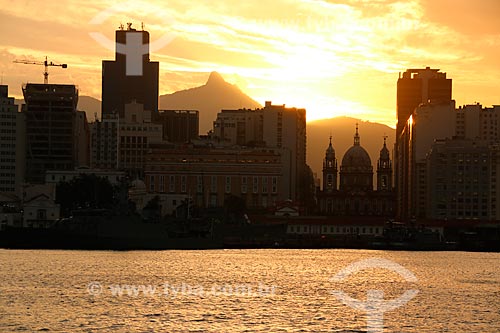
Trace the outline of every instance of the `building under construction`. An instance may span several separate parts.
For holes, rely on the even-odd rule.
[[[88,166],[89,152],[88,146],[89,132],[85,112],[77,112],[78,90],[74,85],[50,84],[26,84],[23,88],[25,103],[22,109],[26,118],[26,182],[33,183],[44,183],[46,170],[72,170],[76,167],[83,166]]]

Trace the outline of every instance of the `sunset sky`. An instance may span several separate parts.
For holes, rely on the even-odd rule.
[[[396,83],[399,73],[408,68],[430,67],[442,69],[453,81],[453,96],[458,105],[479,102],[486,106],[500,103],[500,0],[430,0],[412,1],[354,0],[324,1],[316,0],[228,1],[191,1],[179,0],[157,1],[112,1],[104,0],[76,1],[0,0],[0,69],[3,84],[8,84],[10,96],[21,97],[21,83],[43,81],[43,66],[15,64],[14,59],[44,60],[46,54],[52,62],[68,63],[68,69],[49,68],[51,83],[71,83],[79,86],[80,94],[101,99],[101,60],[113,60],[114,52],[103,47],[90,36],[90,32],[100,32],[111,40],[120,23],[133,22],[138,29],[143,21],[153,41],[166,35],[175,37],[169,44],[151,54],[151,60],[160,61],[160,95],[204,84],[210,71],[217,71],[260,103],[270,99],[274,103],[307,108],[308,120],[347,115],[395,126]],[[92,20],[99,14],[106,19],[101,24],[91,24]]]

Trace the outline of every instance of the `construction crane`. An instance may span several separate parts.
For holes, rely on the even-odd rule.
[[[67,68],[67,64],[56,64],[52,62],[48,62],[47,57],[45,57],[45,61],[42,62],[38,61],[17,60],[14,60],[14,63],[30,64],[39,65],[43,65],[45,66],[45,70],[43,74],[44,76],[44,84],[48,84],[48,77],[49,75],[48,70],[48,66],[59,66],[63,68]]]

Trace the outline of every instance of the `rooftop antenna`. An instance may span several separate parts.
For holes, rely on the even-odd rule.
[[[144,24],[145,23],[141,22],[141,30],[144,31]]]
[[[120,23],[119,30],[124,30],[124,26],[123,23]]]

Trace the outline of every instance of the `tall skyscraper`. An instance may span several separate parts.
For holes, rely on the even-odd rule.
[[[159,74],[159,62],[150,62],[149,55],[149,47],[150,39],[149,32],[145,31],[139,31],[133,29],[129,23],[126,30],[122,27],[116,31],[116,42],[115,61],[102,61],[102,114],[108,114],[117,113],[120,117],[124,117],[124,113],[125,105],[134,101],[144,105],[144,110],[154,112],[158,112],[158,98],[159,90],[158,86]]]
[[[0,85],[0,152],[0,192],[5,192],[15,194],[20,197],[22,193],[22,185],[24,174],[24,151],[25,147],[23,114],[18,112],[18,106],[14,104],[14,97],[8,97],[8,86],[4,85]]]
[[[88,154],[84,152],[88,147],[88,139],[80,139],[81,135],[88,136],[88,129],[85,134],[86,125],[81,122],[86,122],[86,118],[79,119],[79,113],[76,109],[78,100],[78,91],[74,85],[48,84],[27,84],[23,89],[24,98],[26,103],[22,110],[26,118],[26,181],[33,183],[44,183],[46,170],[71,170],[79,166],[88,166]],[[85,157],[87,160],[80,160]]]
[[[400,76],[397,82],[397,115],[398,121],[396,135],[397,140],[408,119],[418,105],[422,103],[432,102],[451,101],[452,93],[452,80],[446,78],[446,73],[439,72],[439,69],[433,69],[427,67],[424,69],[409,69]]]
[[[398,121],[396,129],[396,140],[394,152],[395,172],[395,184],[397,196],[397,217],[402,220],[406,221],[414,217],[416,204],[412,192],[416,186],[415,182],[416,162],[413,149],[413,129],[414,113],[416,108],[421,104],[439,104],[450,105],[452,96],[452,80],[447,78],[445,73],[439,72],[439,69],[433,69],[427,67],[424,69],[409,69],[400,76],[397,82],[397,113]],[[441,124],[438,126],[445,126],[450,125],[454,127],[454,124]],[[434,133],[428,133],[431,137]]]

